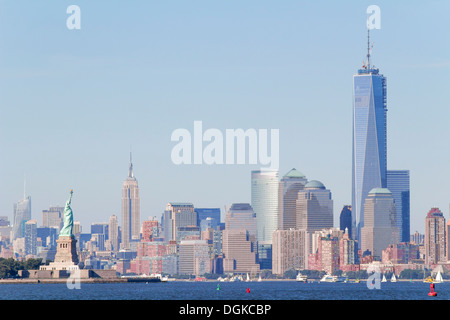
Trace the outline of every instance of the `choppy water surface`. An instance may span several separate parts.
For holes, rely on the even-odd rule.
[[[438,293],[438,297],[427,297],[431,285],[420,282],[381,283],[381,289],[369,289],[364,281],[358,283],[306,283],[290,281],[236,282],[184,282],[172,281],[164,283],[82,284],[80,289],[68,289],[65,284],[0,284],[0,300],[7,300],[254,300],[389,300],[432,300],[450,300],[450,282],[435,285],[435,289]],[[251,289],[248,294],[246,288]]]

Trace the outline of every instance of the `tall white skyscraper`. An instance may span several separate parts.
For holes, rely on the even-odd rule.
[[[25,223],[31,219],[31,196],[26,197],[25,194],[23,199],[14,204],[14,212],[12,232],[12,240],[19,238],[25,237]]]
[[[138,183],[134,175],[133,170],[133,166],[130,152],[130,156],[129,173],[127,179],[123,182],[122,199],[122,248],[126,249],[130,249],[130,241],[134,240],[138,241],[140,238],[140,199]]]
[[[279,186],[278,171],[256,170],[251,172],[251,205],[256,215],[257,229],[257,241],[272,241],[273,232],[278,229],[278,190]]]

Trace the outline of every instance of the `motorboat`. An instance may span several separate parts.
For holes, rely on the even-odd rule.
[[[320,281],[321,282],[334,282],[332,283],[341,282],[345,282],[347,281],[347,277],[339,276],[335,276],[327,274],[328,275],[324,275]]]
[[[300,274],[302,273],[298,273],[296,277],[296,281],[303,282],[307,282],[308,277],[305,275]]]

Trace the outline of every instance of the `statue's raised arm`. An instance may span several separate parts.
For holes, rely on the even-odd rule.
[[[64,211],[64,219],[63,217],[64,224],[61,230],[59,235],[62,236],[73,236],[72,232],[73,228],[73,213],[71,207],[71,203],[73,192],[73,190],[70,190],[70,194],[69,198],[66,203]]]

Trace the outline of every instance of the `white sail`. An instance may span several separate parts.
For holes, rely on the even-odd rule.
[[[384,274],[383,273],[383,277],[381,281],[382,282],[387,282],[387,280]]]
[[[441,272],[439,271],[436,276],[435,280],[433,282],[437,283],[441,283],[443,282],[443,278]]]
[[[395,274],[393,274],[391,278],[391,282],[397,282],[397,280],[395,276]]]

